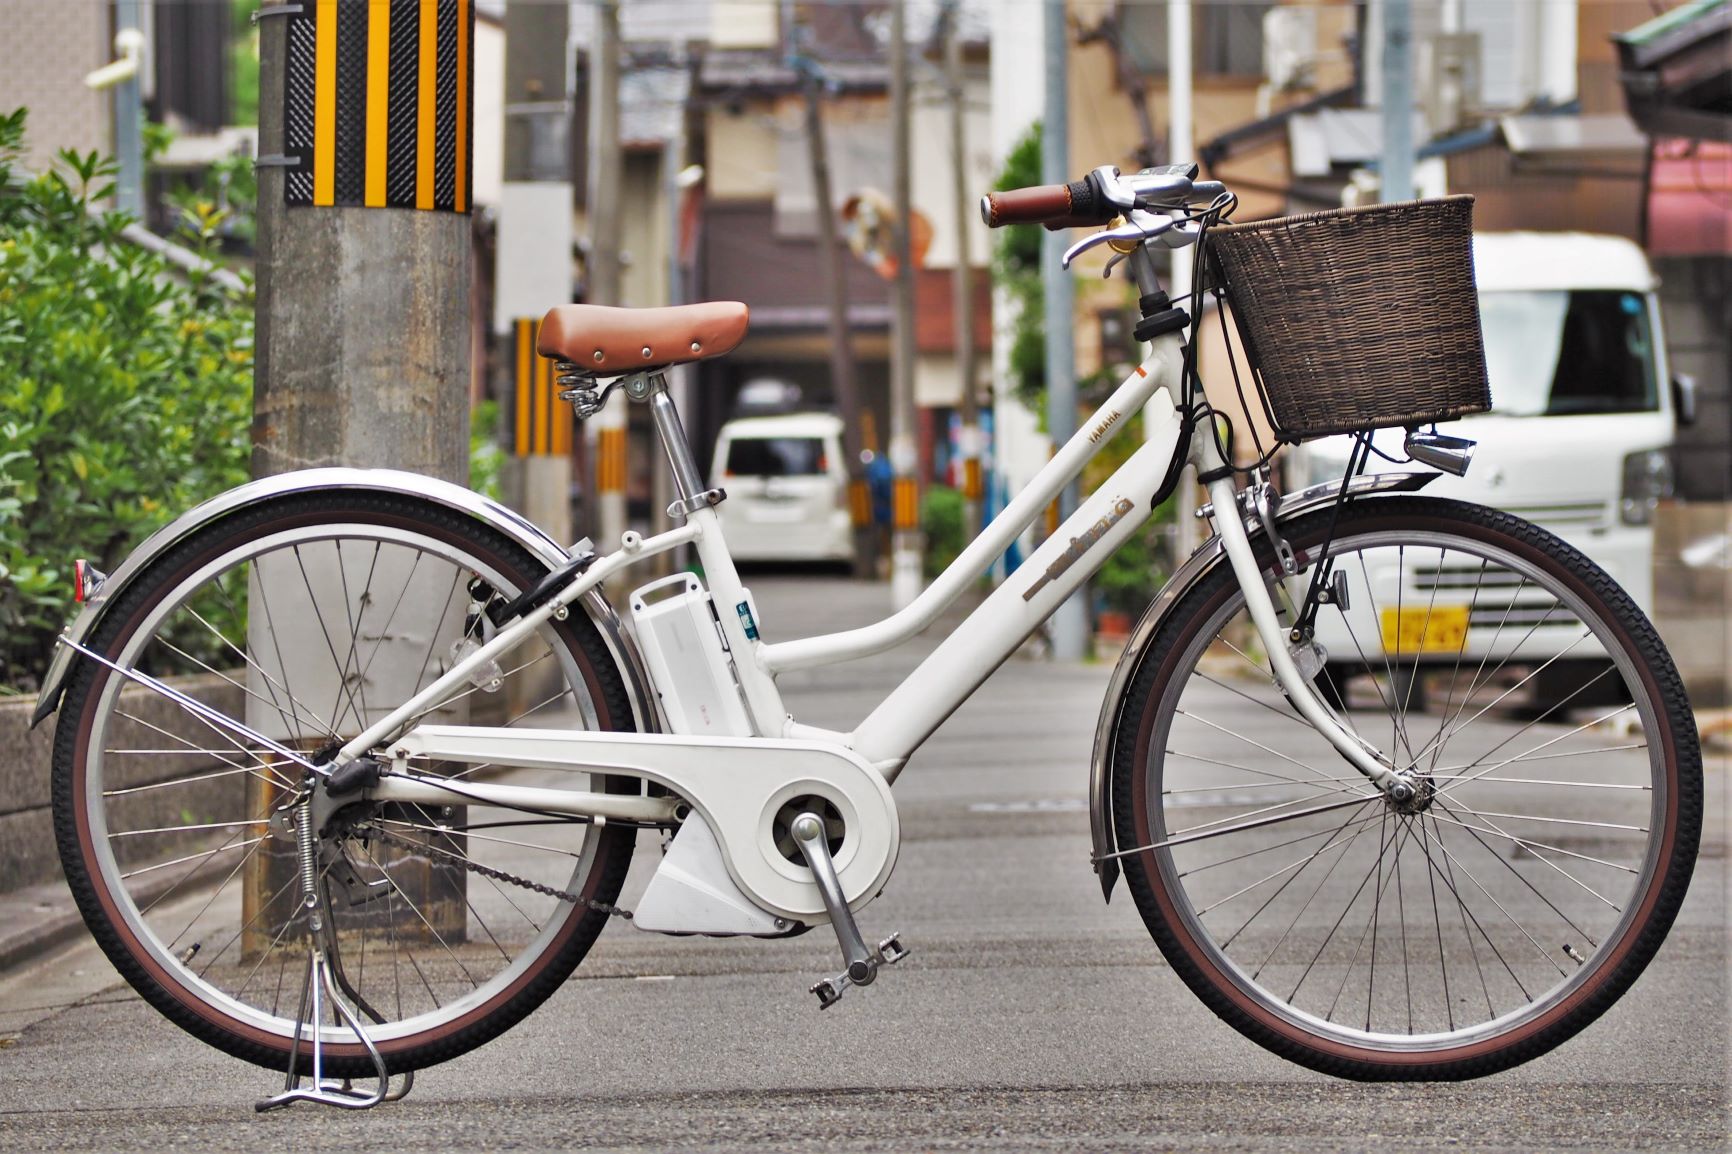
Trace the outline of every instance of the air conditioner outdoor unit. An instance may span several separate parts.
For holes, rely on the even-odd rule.
[[[1277,92],[1306,85],[1309,81],[1311,69],[1317,55],[1317,13],[1312,7],[1276,6],[1263,15],[1263,65],[1270,89]]]
[[[1467,126],[1476,119],[1482,107],[1482,60],[1480,34],[1469,33],[1441,33],[1421,41],[1420,68],[1422,83],[1421,101],[1433,132],[1443,134]]]

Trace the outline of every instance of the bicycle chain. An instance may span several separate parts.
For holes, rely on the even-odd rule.
[[[631,911],[511,874],[476,862],[463,856],[422,842],[418,842],[374,826],[367,832],[380,839],[414,851],[430,851],[454,860],[465,869],[491,879],[524,888],[611,916],[630,920],[633,916]],[[439,831],[449,833],[458,831]]]

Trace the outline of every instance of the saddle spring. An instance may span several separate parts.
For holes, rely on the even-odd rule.
[[[587,419],[602,411],[610,386],[602,386],[593,373],[570,361],[560,360],[555,363],[555,383],[560,387],[559,398],[572,404],[579,419]]]

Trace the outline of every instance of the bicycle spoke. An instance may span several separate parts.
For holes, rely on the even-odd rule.
[[[1341,851],[1330,868],[1332,872],[1351,846],[1368,828],[1369,822],[1350,816],[1332,831],[1324,846],[1310,856],[1306,864],[1288,878],[1253,911],[1238,928],[1218,943],[1224,951],[1294,883],[1311,863],[1317,861],[1331,848],[1337,848]],[[1360,826],[1345,841],[1337,842],[1336,838],[1350,826]],[[1271,950],[1270,957],[1286,937],[1285,933]],[[1319,883],[1319,888],[1327,879],[1327,875]],[[1303,906],[1299,915],[1295,915],[1295,923],[1303,911]],[[1291,925],[1286,932],[1291,933]]]
[[[1484,834],[1504,839],[1530,854],[1535,860],[1553,870],[1615,913],[1622,913],[1622,907],[1546,857],[1542,850],[1627,873],[1636,874],[1636,869],[1604,861],[1512,835],[1481,815],[1469,812],[1469,816],[1480,817],[1485,825],[1477,825],[1465,820],[1446,804],[1441,803],[1447,816],[1439,815],[1437,820],[1446,821],[1466,831],[1487,850],[1489,856],[1503,864],[1512,872],[1526,880],[1504,857],[1493,851],[1480,835]],[[1575,927],[1584,937],[1593,938],[1588,931]],[[1542,900],[1552,904],[1535,890]],[[1561,917],[1568,918],[1559,911]]]
[[[1595,718],[1530,749],[1528,753],[1536,753],[1587,729],[1591,728],[1635,708],[1633,703],[1621,707],[1600,717]],[[1481,769],[1479,773],[1458,777],[1451,789],[1453,790],[1466,783],[1479,780],[1516,761],[1512,758]]]

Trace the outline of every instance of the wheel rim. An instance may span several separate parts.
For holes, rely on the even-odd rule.
[[[359,523],[282,528],[193,562],[130,624],[112,657],[122,668],[194,674],[189,696],[242,712],[250,725],[299,746],[337,743],[436,678],[451,658],[447,643],[492,632],[485,620],[464,621],[469,578],[479,576],[505,597],[521,591],[504,562],[482,549],[390,524]],[[298,925],[281,914],[299,884],[266,864],[273,850],[292,852],[293,833],[264,820],[297,787],[300,770],[181,709],[138,705],[140,692],[101,670],[80,745],[80,830],[100,899],[177,999],[207,1017],[266,1041],[291,1038],[306,947]],[[464,859],[552,888],[594,895],[601,835],[572,823],[530,824],[524,815],[473,805],[438,814],[417,805],[355,812],[349,835],[331,842],[349,862],[326,860],[320,874],[353,990],[387,1020],[369,1031],[386,1052],[471,1023],[519,989],[569,939],[581,917],[567,901],[463,868]],[[474,685],[452,702],[458,708],[511,697],[493,724],[552,724],[596,728],[605,708],[570,644],[547,628],[501,660],[502,686],[492,693]],[[299,632],[289,653],[246,633],[262,611],[278,637]],[[483,781],[510,775],[498,767],[417,767]],[[384,896],[350,904],[344,872]],[[302,690],[306,673],[323,665],[333,692]],[[321,1033],[334,1046],[354,1039],[327,1017]],[[404,649],[419,656],[411,679],[402,675]],[[559,783],[585,789],[586,775],[560,774]],[[437,613],[415,611],[431,590]],[[303,591],[286,595],[291,574]]]
[[[1294,713],[1246,637],[1241,595],[1231,586],[1180,650],[1162,702],[1138,748],[1137,803],[1138,845],[1174,844],[1151,853],[1166,910],[1229,997],[1260,1021],[1345,1053],[1369,1050],[1409,1061],[1446,1051],[1460,1056],[1537,1029],[1580,1000],[1624,954],[1661,874],[1669,788],[1656,703],[1615,630],[1574,587],[1547,577],[1527,558],[1469,536],[1403,529],[1354,533],[1331,550],[1348,575],[1349,611],[1323,606],[1317,631],[1347,648],[1342,657],[1374,671],[1353,693],[1345,719],[1364,737],[1429,777],[1430,797],[1413,813],[1401,813],[1382,799]],[[1471,620],[1457,652],[1413,659],[1444,692],[1435,717],[1403,713],[1403,662],[1388,659],[1379,618],[1394,608],[1395,624],[1437,614],[1441,596]],[[1523,688],[1512,670],[1554,671],[1579,658],[1588,661],[1578,679],[1526,722],[1505,720],[1502,707]],[[1395,644],[1436,644],[1429,621]],[[1620,700],[1593,707],[1612,684]],[[1640,723],[1620,737],[1626,716]]]

